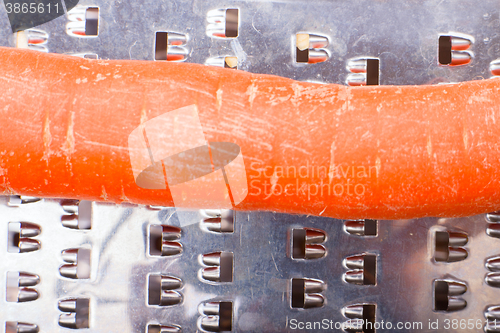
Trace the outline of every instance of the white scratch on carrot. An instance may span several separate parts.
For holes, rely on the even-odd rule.
[[[102,191],[101,198],[106,201],[107,201],[108,197],[108,196],[105,189],[104,185],[102,185]]]
[[[46,160],[47,166],[49,162],[49,157],[51,153],[50,150],[50,145],[52,141],[52,138],[50,130],[50,125],[49,112],[47,112],[46,115],[44,123],[43,132],[43,137],[44,153],[42,159],[42,160]]]
[[[216,105],[217,111],[220,111],[222,102],[222,95],[223,93],[222,88],[221,90],[219,86],[219,88],[216,93]]]
[[[68,156],[74,153],[75,144],[74,131],[74,111],[71,111],[70,116],[70,118],[68,122],[68,126],[66,135],[66,139],[63,145],[62,149]]]

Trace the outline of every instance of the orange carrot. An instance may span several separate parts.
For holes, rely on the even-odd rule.
[[[434,86],[377,86],[349,88],[344,86],[298,82],[285,78],[184,63],[92,60],[23,50],[0,48],[0,103],[1,117],[0,146],[0,193],[159,205],[195,207],[225,205],[222,201],[231,199],[238,210],[266,210],[347,218],[401,219],[428,216],[464,216],[497,210],[500,206],[500,142],[497,137],[496,121],[500,121],[498,102],[500,80],[486,80]],[[240,161],[233,156],[217,167],[216,148],[220,142],[228,142],[230,147],[239,147]],[[207,156],[211,163],[208,171],[189,161],[184,166],[182,151],[200,146],[191,157]],[[196,186],[175,190],[178,200],[173,197],[173,183],[188,184],[191,179]],[[200,124],[184,126],[180,118],[187,114]],[[228,166],[233,159],[244,164],[244,170],[232,168]],[[162,160],[168,152],[175,152],[180,159]],[[228,192],[220,198],[218,180]],[[174,147],[176,139],[189,137],[186,142]],[[143,186],[149,176],[152,182],[162,179],[158,183]],[[156,166],[146,170],[149,157]]]

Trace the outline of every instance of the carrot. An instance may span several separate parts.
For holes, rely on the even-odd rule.
[[[428,216],[465,216],[497,210],[500,206],[500,142],[497,137],[496,121],[500,118],[498,103],[499,80],[487,80],[432,86],[386,86],[352,87],[298,82],[285,78],[184,63],[93,60],[0,47],[1,124],[0,139],[0,192],[5,195],[15,194],[170,206],[223,208],[234,204],[238,210],[266,210],[347,218],[401,219]]]

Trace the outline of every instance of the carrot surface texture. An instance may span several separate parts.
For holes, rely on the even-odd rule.
[[[341,85],[300,82],[285,78],[185,63],[105,60],[87,60],[69,56],[39,53],[34,51],[0,48],[1,121],[0,142],[0,192],[5,195],[17,194],[41,197],[71,198],[119,203],[123,202],[191,208],[234,208],[240,210],[265,210],[326,216],[347,219],[403,219],[430,216],[465,216],[497,210],[500,206],[500,146],[496,121],[500,121],[499,97],[500,81],[494,79],[442,85],[345,87]]]

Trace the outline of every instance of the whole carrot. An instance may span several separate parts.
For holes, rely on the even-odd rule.
[[[223,208],[232,203],[240,210],[266,210],[347,218],[401,219],[428,216],[463,216],[497,210],[500,206],[500,142],[497,138],[496,122],[500,117],[498,102],[499,80],[487,80],[435,86],[377,86],[350,88],[339,85],[327,85],[299,82],[284,78],[209,67],[195,64],[135,61],[92,61],[66,56],[0,48],[0,110],[1,114],[0,149],[0,193],[160,205]]]

